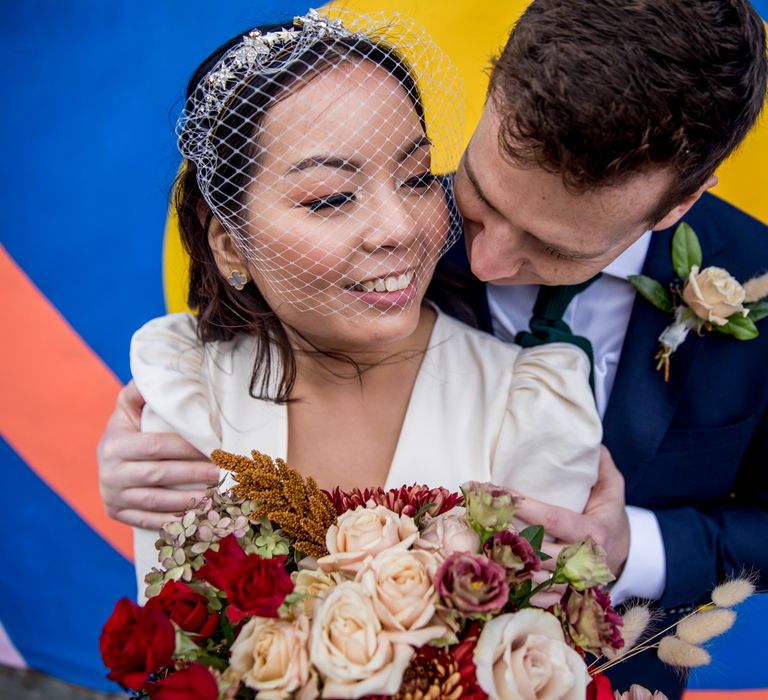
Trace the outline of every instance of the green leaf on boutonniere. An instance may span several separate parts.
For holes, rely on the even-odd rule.
[[[687,223],[681,223],[676,230],[673,236],[672,243],[672,262],[675,272],[680,279],[687,280],[692,267],[696,265],[700,267],[702,263],[702,250],[698,239],[692,228]]]
[[[768,301],[760,301],[752,304],[745,305],[749,310],[749,314],[748,318],[754,322],[760,321],[768,315]]]
[[[743,317],[739,313],[730,317],[727,324],[720,326],[714,325],[713,329],[725,334],[730,335],[739,340],[750,340],[756,338],[759,334],[758,330],[753,320],[748,317]]]
[[[673,302],[670,293],[660,283],[653,279],[644,275],[630,275],[628,280],[642,296],[657,308],[665,312],[670,313],[674,310]]]

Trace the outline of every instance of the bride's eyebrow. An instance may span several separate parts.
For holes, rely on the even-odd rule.
[[[355,161],[328,155],[314,155],[303,159],[294,164],[284,174],[288,175],[306,170],[313,167],[325,167],[338,169],[354,173],[358,172],[361,168],[360,164],[356,163]]]
[[[325,167],[343,170],[349,172],[356,173],[362,169],[361,164],[351,159],[340,158],[337,156],[319,154],[304,158],[293,164],[284,174],[289,175],[315,167]],[[419,149],[431,146],[431,141],[426,135],[422,134],[404,147],[398,152],[395,161],[400,164]]]

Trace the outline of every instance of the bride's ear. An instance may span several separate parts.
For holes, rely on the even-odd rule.
[[[240,279],[248,279],[249,271],[241,252],[230,235],[219,221],[214,217],[210,217],[207,230],[208,242],[218,269],[223,278],[236,286],[231,280],[233,272],[237,272]]]

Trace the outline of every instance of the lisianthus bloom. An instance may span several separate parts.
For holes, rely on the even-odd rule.
[[[569,583],[577,590],[582,591],[589,587],[604,585],[616,579],[607,566],[605,550],[588,536],[585,540],[565,547],[560,553],[557,559],[554,577],[555,583]]]
[[[489,482],[485,483],[470,481],[462,485],[461,489],[464,495],[468,520],[472,526],[481,536],[485,537],[507,528],[520,502],[520,498],[509,489],[497,486]]]
[[[219,694],[217,680],[205,666],[196,663],[192,663],[187,666],[170,674],[156,683],[152,683],[150,694],[152,700],[218,700]]]
[[[207,607],[208,600],[184,583],[175,581],[168,581],[164,585],[159,594],[149,599],[146,604],[146,609],[159,609],[173,622],[177,624],[184,631],[197,637],[197,641],[210,637],[217,628],[218,624],[218,616],[216,612],[209,611]]]
[[[228,601],[227,616],[231,622],[236,623],[248,615],[257,615],[265,617],[277,617],[279,608],[288,594],[292,592],[293,586],[290,576],[284,567],[285,556],[266,559],[257,554],[246,555],[233,533],[220,541],[218,551],[209,549],[205,556],[206,563],[198,570],[197,577],[210,583],[226,593]]]
[[[500,611],[508,601],[509,589],[506,579],[506,572],[502,566],[484,556],[466,552],[459,552],[449,557],[436,572],[434,579],[434,585],[445,605],[465,615],[483,615]]]
[[[620,629],[623,624],[621,616],[611,607],[609,595],[596,587],[587,589],[581,593],[570,586],[555,609],[555,614],[562,621],[566,632],[577,646],[590,652],[597,656],[622,648],[624,644]]]
[[[541,570],[541,561],[527,539],[519,534],[510,530],[504,530],[495,534],[493,538],[485,544],[484,551],[490,558],[504,567],[509,578],[521,581],[532,577],[532,573]]]
[[[131,690],[138,691],[144,687],[149,675],[162,669],[170,664],[175,648],[175,631],[171,622],[161,610],[140,607],[127,598],[122,598],[117,603],[100,636],[100,648],[103,662],[110,670],[108,678]]]

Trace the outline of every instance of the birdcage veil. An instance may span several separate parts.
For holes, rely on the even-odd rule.
[[[197,184],[212,213],[233,240],[257,283],[270,289],[267,297],[306,311],[347,314],[395,313],[419,296],[412,290],[425,286],[440,254],[456,240],[460,227],[443,176],[455,169],[461,152],[463,131],[463,97],[457,70],[424,31],[407,18],[389,15],[330,19],[311,10],[288,27],[267,33],[251,31],[227,51],[191,92],[177,126],[180,151],[196,168]]]

